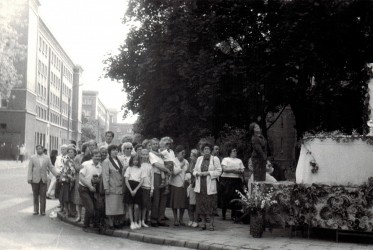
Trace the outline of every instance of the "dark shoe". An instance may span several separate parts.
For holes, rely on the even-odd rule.
[[[204,225],[200,227],[200,229],[201,231],[206,230],[206,225]]]
[[[149,224],[153,227],[158,227],[158,223],[151,223]]]
[[[38,215],[39,213],[38,212],[34,212],[33,215]]]
[[[163,222],[158,222],[158,226],[167,227],[169,227],[169,225]]]
[[[48,196],[46,196],[46,200],[47,199],[51,200],[52,198]]]
[[[46,214],[43,212],[40,213],[41,216],[45,216]]]

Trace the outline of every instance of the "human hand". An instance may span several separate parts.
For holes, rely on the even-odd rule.
[[[90,188],[89,186],[90,191],[92,192],[96,192],[96,191],[95,187],[91,186]]]
[[[150,197],[153,197],[153,191],[150,192]]]
[[[130,191],[132,197],[134,197],[136,193],[135,191]]]

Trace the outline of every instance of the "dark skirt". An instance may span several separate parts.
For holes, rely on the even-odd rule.
[[[144,208],[148,210],[151,210],[151,204],[150,189],[141,188],[142,192],[142,208]]]
[[[136,196],[132,196],[128,188],[125,190],[124,197],[124,203],[131,204],[136,204],[141,205],[142,203],[142,188],[139,188],[135,195]],[[133,191],[139,184],[139,182],[131,180],[128,181],[131,188]]]
[[[70,186],[70,182],[62,182],[62,181],[59,183],[60,187],[59,199],[60,203],[66,203],[71,202],[70,198],[71,194]]]
[[[220,180],[220,192],[222,200],[222,208],[227,208],[231,209],[233,205],[229,203],[232,199],[239,198],[239,196],[236,190],[240,191],[242,194],[243,190],[243,184],[241,178],[237,178],[221,177]]]
[[[196,193],[196,210],[197,214],[202,215],[212,215],[215,211],[217,208],[217,196],[216,194],[208,195],[207,192],[207,188],[206,177],[199,177],[201,178],[200,183],[200,193]]]
[[[185,203],[186,197],[185,192],[186,194],[184,187],[177,187],[170,185],[170,207],[173,209],[184,209],[185,207]]]
[[[265,181],[266,177],[266,165],[267,161],[265,159],[261,158],[254,158],[250,159],[252,160],[253,167],[254,181]]]

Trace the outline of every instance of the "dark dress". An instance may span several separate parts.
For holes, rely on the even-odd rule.
[[[253,167],[254,181],[265,181],[266,177],[266,173],[267,151],[267,143],[265,138],[261,135],[253,135],[252,138],[252,147],[253,151],[252,152],[251,159]]]
[[[214,213],[217,208],[217,196],[216,194],[208,195],[207,192],[207,176],[200,176],[200,193],[196,193],[196,210],[197,214],[202,215],[211,215]],[[210,157],[208,158],[204,158],[201,165],[201,171],[203,172],[208,171],[209,166],[210,162]]]

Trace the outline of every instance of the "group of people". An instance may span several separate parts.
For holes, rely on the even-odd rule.
[[[221,206],[223,219],[226,219],[226,211],[232,207],[230,201],[236,197],[236,190],[242,191],[245,184],[243,177],[245,168],[243,162],[237,156],[238,148],[233,146],[227,150],[227,155],[224,159],[219,156],[219,146],[206,143],[201,144],[198,149],[191,149],[190,157],[186,160],[186,150],[181,144],[173,148],[173,140],[169,137],[147,139],[135,146],[127,140],[120,145],[113,145],[114,133],[108,130],[105,134],[105,142],[98,144],[94,141],[83,143],[80,148],[73,144],[61,146],[61,155],[56,156],[56,152],[52,150],[50,158],[43,153],[43,146],[36,145],[36,155],[32,156],[29,163],[28,181],[32,186],[34,197],[34,215],[39,214],[39,201],[41,215],[45,215],[45,208],[46,198],[51,196],[54,188],[60,202],[61,212],[66,216],[76,216],[75,221],[81,221],[82,207],[85,207],[84,227],[107,227],[111,228],[120,227],[127,224],[134,230],[143,227],[151,227],[167,226],[165,212],[167,206],[173,210],[173,226],[183,226],[198,227],[202,230],[214,230],[214,216],[217,215],[218,199]],[[266,142],[257,124],[253,124],[249,127],[252,132],[252,151],[249,166],[253,173],[253,181],[265,181],[268,168]],[[188,212],[189,222],[184,223],[184,214],[186,208]],[[48,173],[52,176],[48,192],[47,187]],[[234,209],[232,209],[231,219],[237,216]]]

